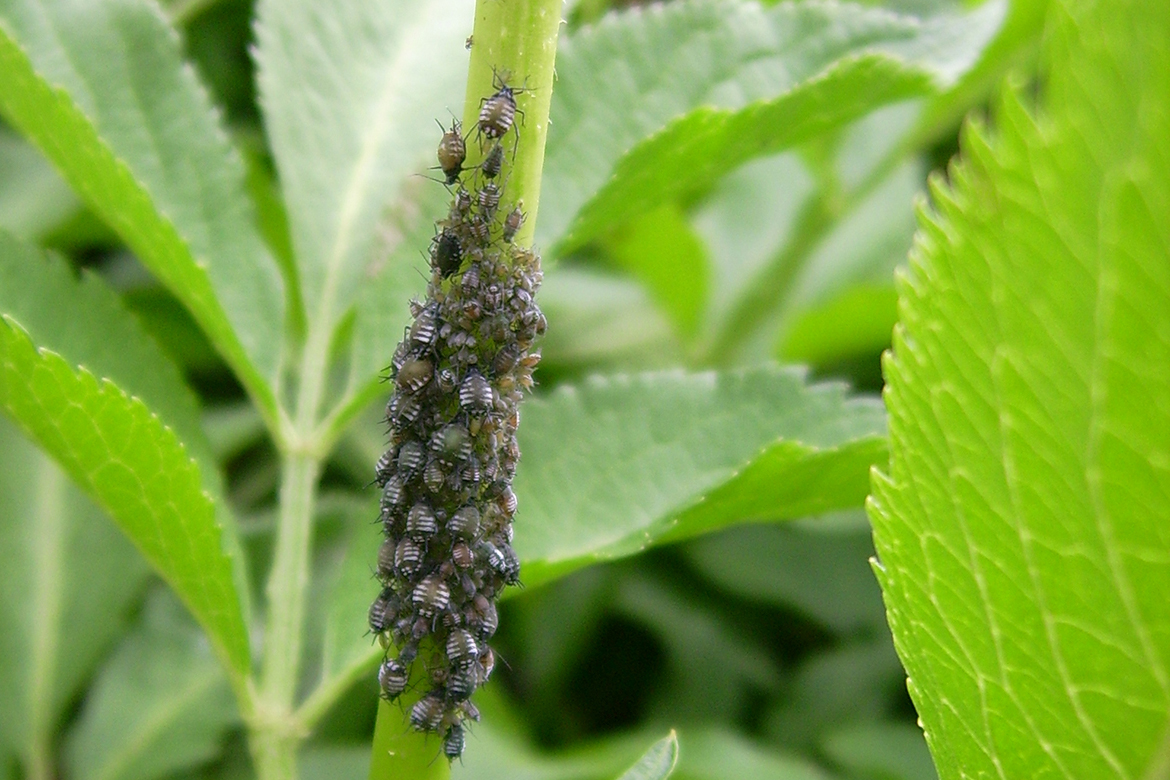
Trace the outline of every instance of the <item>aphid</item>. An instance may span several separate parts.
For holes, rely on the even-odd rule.
[[[393,576],[395,567],[395,551],[397,546],[394,540],[388,538],[382,545],[379,550],[377,566],[377,575],[384,581]]]
[[[478,120],[479,131],[485,136],[493,140],[502,137],[513,125],[515,116],[518,111],[515,97],[516,93],[526,91],[522,88],[512,88],[497,73],[492,84],[497,87],[497,92],[481,101],[481,109]],[[524,112],[519,112],[522,117]]]
[[[379,634],[387,630],[396,621],[399,604],[398,598],[390,588],[384,588],[372,604],[368,614],[368,620],[370,628],[373,633]]]
[[[437,154],[439,165],[446,177],[446,185],[452,185],[457,181],[463,169],[462,165],[465,159],[466,153],[465,143],[462,134],[462,128],[459,120],[453,119],[451,129],[445,132],[438,147]]]
[[[482,246],[486,246],[490,241],[490,224],[486,219],[480,218],[470,220],[466,227],[469,235]]]
[[[448,659],[452,665],[458,668],[463,668],[471,665],[478,657],[480,651],[475,639],[471,633],[463,629],[454,629],[448,636],[445,647]]]
[[[433,493],[439,492],[442,488],[445,482],[446,476],[441,463],[438,458],[432,458],[428,463],[423,473],[423,481],[427,488]]]
[[[425,454],[423,446],[420,442],[412,439],[405,442],[399,447],[396,463],[397,464],[396,473],[401,474],[403,478],[408,480],[418,473],[425,463]]]
[[[504,153],[502,145],[498,142],[491,147],[480,167],[485,177],[493,179],[499,174],[502,168]]]
[[[511,345],[506,345],[502,347],[493,360],[492,369],[495,375],[499,376],[512,370],[521,356],[518,349]]]
[[[489,382],[477,371],[470,371],[459,388],[459,399],[461,407],[472,414],[486,414],[492,408],[492,391]]]
[[[381,508],[385,511],[392,510],[400,506],[405,502],[406,496],[405,486],[400,476],[396,474],[388,479],[384,487],[381,502]]]
[[[522,203],[517,203],[513,210],[505,216],[502,235],[503,239],[506,243],[511,243],[524,222],[525,214],[521,209]]]
[[[463,273],[460,284],[465,295],[471,295],[476,291],[480,283],[480,272],[479,265],[473,263]]]
[[[495,604],[482,595],[477,595],[473,598],[471,613],[468,624],[479,637],[485,641],[493,636],[498,627],[498,612]]]
[[[452,702],[458,702],[466,700],[474,693],[476,686],[476,673],[470,666],[466,668],[459,668],[452,671],[448,676],[446,683],[446,698]]]
[[[395,377],[395,382],[400,389],[408,392],[415,393],[422,389],[431,379],[433,372],[433,364],[428,360],[420,358],[412,358],[405,361]]]
[[[480,513],[476,507],[469,504],[456,511],[447,522],[446,529],[451,536],[464,539],[472,539],[478,534],[480,522]]]
[[[447,584],[437,576],[432,575],[422,579],[412,592],[412,602],[419,615],[425,618],[433,617],[437,612],[447,609],[450,598],[450,593]]]
[[[497,504],[507,517],[511,517],[515,514],[518,504],[518,500],[510,485],[505,485],[500,495],[497,499]]]
[[[461,708],[465,717],[474,722],[480,722],[481,714],[476,705],[469,700],[462,703]]]
[[[463,728],[458,722],[450,726],[444,739],[443,751],[445,756],[451,761],[453,761],[461,756],[465,745],[465,740]]]
[[[444,228],[435,240],[431,252],[432,267],[445,278],[457,271],[461,262],[463,250],[456,233],[450,228]]]
[[[384,486],[387,480],[392,476],[394,472],[391,467],[392,459],[392,451],[387,450],[379,459],[376,465],[375,472],[375,482],[380,486]]]
[[[408,673],[406,667],[396,659],[387,659],[382,664],[379,670],[378,679],[383,696],[392,701],[404,692],[408,683]]]
[[[417,420],[422,410],[421,405],[415,396],[400,393],[393,396],[388,407],[387,420],[396,431],[403,431]]]
[[[394,565],[399,576],[407,579],[413,577],[422,569],[424,553],[423,549],[413,538],[403,538],[396,546],[394,557]]]
[[[421,699],[411,708],[411,722],[415,729],[421,731],[436,731],[441,723],[445,712],[445,703],[436,694],[432,693]]]
[[[453,222],[458,222],[463,220],[469,215],[472,204],[471,194],[465,189],[461,187],[456,193],[452,205],[450,215]]]
[[[421,501],[411,508],[407,518],[406,530],[412,539],[423,540],[432,537],[438,533],[438,524],[434,513],[429,504],[424,501]]]
[[[415,320],[410,330],[410,341],[420,347],[431,347],[435,343],[440,325],[439,314],[439,306],[435,301],[424,306],[415,317]]]
[[[474,565],[474,556],[469,546],[464,542],[460,541],[451,546],[451,559],[455,566],[461,569],[467,569]]]
[[[477,197],[480,212],[484,220],[488,220],[492,219],[498,207],[501,194],[499,187],[492,182],[487,182],[480,190]]]
[[[460,462],[471,453],[472,443],[467,428],[457,423],[452,423],[438,430],[431,441],[431,449],[438,458],[448,463]]]

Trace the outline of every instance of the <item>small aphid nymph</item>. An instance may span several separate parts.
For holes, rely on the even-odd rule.
[[[444,132],[437,150],[437,155],[439,166],[446,178],[446,184],[451,185],[458,181],[466,155],[466,149],[459,120],[454,119],[450,130]]]

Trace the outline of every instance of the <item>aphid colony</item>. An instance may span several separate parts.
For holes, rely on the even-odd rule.
[[[518,202],[501,213],[505,187],[499,178],[505,161],[500,139],[512,128],[516,111],[512,88],[498,82],[498,92],[484,100],[477,128],[488,147],[481,165],[465,169],[465,140],[457,121],[444,133],[437,156],[448,185],[457,185],[447,219],[441,220],[430,250],[431,277],[425,302],[411,302],[413,321],[393,357],[389,375],[395,386],[386,411],[390,445],[376,466],[376,482],[382,489],[381,520],[387,538],[378,554],[377,575],[384,587],[368,613],[371,630],[398,653],[388,653],[378,673],[382,694],[392,701],[407,690],[415,664],[421,662],[423,694],[408,714],[414,728],[442,735],[444,755],[453,760],[463,752],[465,722],[480,717],[470,695],[489,678],[496,659],[488,643],[498,624],[496,600],[503,588],[519,582],[519,562],[512,546],[512,519],[518,504],[511,486],[519,455],[516,437],[522,392],[532,387],[532,371],[541,357],[530,349],[547,324],[533,297],[542,280],[539,255],[511,243],[525,218]]]

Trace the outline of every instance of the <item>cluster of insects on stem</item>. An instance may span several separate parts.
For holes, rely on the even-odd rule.
[[[453,196],[446,218],[439,220],[429,254],[431,273],[425,301],[411,301],[412,322],[393,356],[388,375],[395,385],[385,414],[390,444],[376,465],[376,482],[382,490],[380,521],[387,536],[378,554],[377,576],[384,587],[369,611],[369,625],[388,651],[378,673],[382,696],[394,702],[416,683],[423,695],[410,707],[409,720],[414,729],[441,735],[444,755],[452,761],[463,753],[466,723],[480,719],[470,696],[491,676],[496,657],[489,643],[498,625],[497,599],[504,588],[519,583],[520,565],[512,544],[517,499],[511,485],[520,453],[516,438],[521,397],[533,386],[532,373],[541,356],[532,346],[547,324],[534,298],[542,279],[539,255],[514,243],[525,218],[521,202],[507,202],[504,172],[510,159],[504,137],[515,132],[517,89],[496,74],[493,94],[482,99],[475,133],[484,155],[481,164],[465,168],[467,140],[457,119],[443,134],[437,150],[438,165]],[[518,138],[510,148],[514,162]]]

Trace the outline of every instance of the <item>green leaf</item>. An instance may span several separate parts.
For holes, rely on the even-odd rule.
[[[1170,6],[1069,2],[1054,11],[1048,33],[1043,108],[1031,114],[1017,90],[1008,90],[998,105],[995,135],[974,127],[963,138],[964,159],[934,191],[937,212],[924,214],[910,269],[899,287],[901,327],[886,365],[892,453],[889,475],[875,474],[871,510],[888,615],[940,777],[1161,777],[1170,763],[1166,735],[1170,698],[1170,437],[1170,161],[1164,141],[1170,134]]]
[[[242,166],[217,121],[206,94],[180,56],[178,37],[154,6],[135,0],[78,5],[58,0],[6,0],[0,4],[0,106],[6,118],[41,148],[85,201],[115,229],[139,257],[189,309],[272,422],[275,415],[273,384],[281,351],[282,303],[278,273],[252,222]]]
[[[644,755],[628,770],[621,775],[617,780],[662,780],[672,775],[678,760],[679,747],[676,733],[672,730],[667,736],[650,747]]]
[[[885,459],[883,414],[880,405],[867,399],[847,399],[840,385],[808,385],[799,370],[767,367],[738,372],[687,375],[679,372],[596,379],[527,401],[519,440],[524,457],[514,484],[521,506],[516,525],[516,549],[524,565],[524,583],[533,585],[591,563],[632,554],[654,544],[683,539],[739,522],[779,520],[862,504],[869,466]]]
[[[163,590],[157,592],[148,604],[142,624],[125,639],[100,674],[66,743],[66,763],[70,777],[80,780],[152,780],[214,759],[226,729],[238,719],[228,681],[199,630]]]
[[[971,66],[1000,23],[1004,4],[991,2],[965,15],[921,18],[847,4],[787,3],[767,7],[724,0],[693,0],[612,16],[564,41],[557,65],[559,79],[552,110],[538,242],[561,253],[653,206],[701,187],[753,157],[780,150],[846,123],[883,104],[925,93],[951,82]]]
[[[408,176],[431,166],[439,134],[434,121],[448,116],[447,106],[461,106],[466,64],[463,42],[471,28],[473,9],[467,0],[368,2],[364,0],[275,2],[266,0],[259,5],[257,26],[259,83],[266,126],[288,212],[309,328],[329,333],[351,307],[365,276],[382,258],[371,256],[376,225],[386,204],[394,200]]]
[[[172,431],[140,401],[107,380],[99,380],[86,367],[74,367],[52,351],[38,350],[15,319],[5,315],[0,330],[0,404],[109,514],[183,600],[206,631],[237,686],[250,668],[248,639],[230,558],[222,550],[214,503],[204,489],[200,470]]]
[[[113,640],[123,630],[127,611],[140,594],[149,571],[138,554],[92,503],[72,485],[58,467],[22,437],[6,418],[0,418],[0,567],[0,685],[0,757],[10,748],[22,757],[26,767],[51,760],[51,745],[59,720]]]
[[[177,435],[179,441],[198,465],[203,487],[215,503],[217,526],[214,533],[224,532],[224,550],[231,556],[237,592],[247,598],[247,576],[235,521],[223,497],[223,485],[216,465],[217,460],[204,431],[196,398],[175,367],[144,332],[138,321],[123,308],[120,298],[97,277],[84,271],[78,279],[62,260],[43,257],[40,252],[0,233],[0,312],[14,318],[39,348],[52,351],[70,365],[84,367],[95,376],[115,383],[121,390],[145,403],[154,415]],[[247,616],[248,603],[240,605]]]

